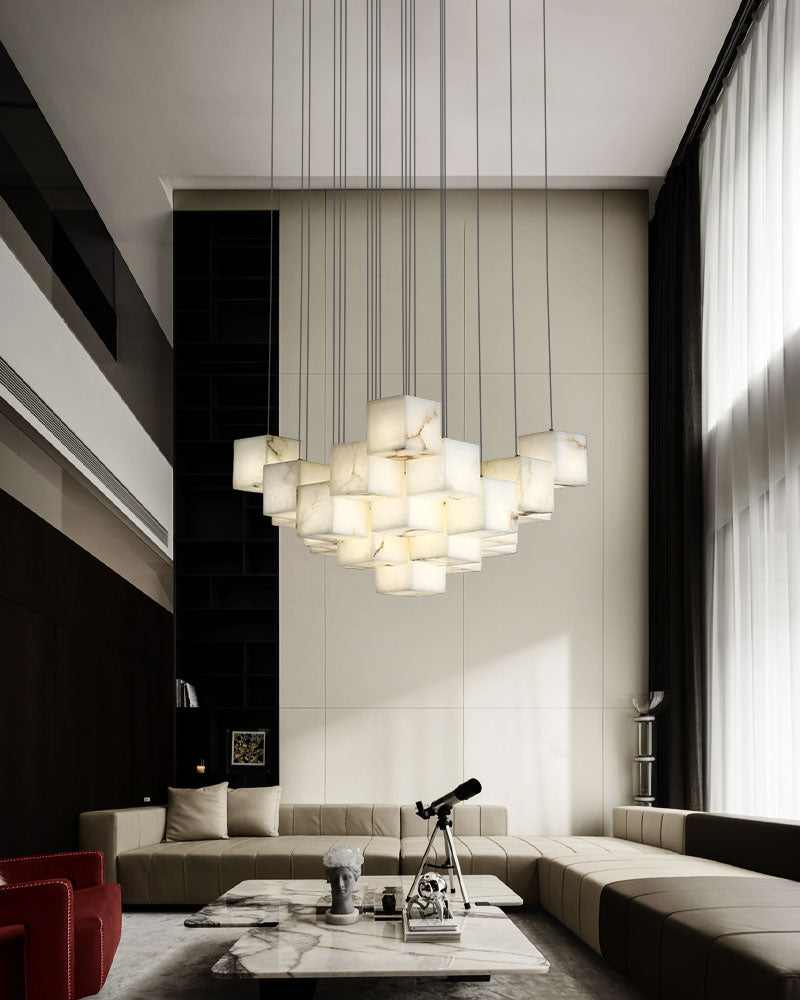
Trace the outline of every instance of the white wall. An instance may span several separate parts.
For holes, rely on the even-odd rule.
[[[331,559],[310,555],[290,532],[280,531],[280,732],[281,778],[285,801],[407,801],[432,798],[472,775],[484,783],[484,801],[508,804],[512,831],[546,833],[593,833],[609,827],[611,806],[630,799],[632,727],[620,699],[646,686],[647,602],[647,197],[645,192],[572,192],[551,193],[551,275],[555,424],[589,436],[590,486],[559,492],[553,522],[524,526],[517,555],[485,561],[482,573],[449,576],[446,596],[409,601],[374,594],[372,573],[343,570]],[[484,458],[501,457],[513,451],[507,192],[484,192],[481,217]],[[478,441],[474,193],[460,191],[448,197],[449,435]],[[542,192],[520,191],[516,197],[517,344],[520,433],[548,427]],[[330,197],[314,195],[309,459],[328,461],[331,404],[326,392],[325,356],[330,344],[330,308],[323,275],[329,272]],[[440,399],[439,336],[438,194],[425,191],[418,202],[418,395]],[[297,434],[299,198],[281,195],[281,433]],[[349,200],[347,439],[365,437],[364,195],[351,193]],[[384,195],[384,396],[399,392],[399,220],[397,192]]]

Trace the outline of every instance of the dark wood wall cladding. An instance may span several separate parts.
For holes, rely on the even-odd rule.
[[[173,668],[172,615],[5,492],[0,493],[0,856],[71,849],[77,844],[77,815],[84,810],[139,805],[145,796],[164,802],[173,767]]]
[[[278,393],[278,224],[275,212],[271,247],[269,213],[260,211],[178,211],[173,215],[175,414],[175,585],[176,675],[196,688],[199,706],[176,708],[176,784],[185,785],[228,781],[233,785],[271,785],[278,781],[278,532],[262,514],[262,494],[236,492],[231,488],[233,440],[277,431]],[[230,767],[228,735],[234,729],[268,730],[268,756],[264,767]],[[272,312],[272,383],[269,412],[267,403],[270,308]],[[199,776],[196,767],[204,759],[206,772]]]

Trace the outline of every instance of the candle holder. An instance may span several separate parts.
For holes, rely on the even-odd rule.
[[[200,759],[196,766],[196,771],[198,775],[204,775],[206,771],[206,763],[205,759]]]

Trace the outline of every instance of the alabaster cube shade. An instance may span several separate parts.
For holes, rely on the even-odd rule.
[[[445,530],[450,535],[462,534],[483,537],[516,530],[517,491],[515,483],[493,478],[481,477],[481,495],[477,498],[460,499],[445,502]]]
[[[481,558],[481,538],[464,535],[448,535],[444,533],[437,533],[423,536],[413,537],[408,540],[410,559],[415,560],[424,560],[441,566],[454,566],[479,562]]]
[[[487,538],[481,540],[483,549],[500,547],[511,544],[517,545],[518,539],[518,531],[500,534]]]
[[[289,527],[294,528],[296,525],[296,513],[291,513],[283,516],[273,515],[271,518],[272,525],[278,527]]]
[[[233,489],[251,492],[261,492],[263,487],[263,470],[266,465],[294,461],[300,458],[300,441],[269,435],[261,435],[234,440]]]
[[[310,538],[336,542],[345,538],[357,537],[366,538],[369,534],[369,505],[367,501],[348,497],[331,497],[329,483],[320,482],[297,487],[297,536],[305,539]]]
[[[482,557],[491,557],[516,553],[517,549],[517,540],[495,543],[495,539],[482,539]]]
[[[367,454],[397,459],[440,454],[442,445],[440,402],[413,396],[402,395],[369,401],[367,405]]]
[[[434,496],[442,498],[456,498],[475,497],[480,494],[480,450],[478,445],[443,437],[441,455],[423,457],[416,461],[408,462],[406,468],[406,486],[408,496]]]
[[[296,493],[298,486],[329,481],[331,471],[328,466],[303,460],[282,463],[268,464],[263,469],[263,514],[282,517],[292,517],[296,511]]]
[[[410,562],[401,566],[384,566],[375,568],[376,591],[380,594],[399,596],[424,596],[444,593],[446,589],[446,567],[426,562]]]
[[[533,458],[548,460],[554,462],[554,479],[556,487],[588,485],[588,452],[586,435],[554,430],[519,436],[518,446],[520,454]]]
[[[409,541],[401,536],[371,533],[366,539],[356,538],[342,540],[338,547],[338,560],[343,567],[364,569],[387,565],[403,565],[409,561]]]
[[[376,497],[370,501],[371,513],[371,527],[374,532],[408,536],[431,533],[444,532],[444,502],[437,498],[413,497],[399,499],[384,497]]]
[[[547,512],[545,513],[531,513],[518,516],[519,523],[527,523],[541,521],[550,521],[552,518],[552,512]]]
[[[518,456],[511,458],[486,461],[481,464],[484,476],[505,480],[516,484],[516,505],[518,514],[544,513],[553,511],[554,471],[553,463],[527,456]]]
[[[337,555],[337,543],[318,539],[302,539],[311,554],[316,554],[332,556]]]
[[[446,573],[463,573],[480,572],[482,568],[482,561],[472,563],[455,565],[446,567]]]
[[[331,495],[340,496],[367,497],[373,495],[387,496],[399,498],[405,496],[405,478],[404,463],[385,457],[368,455],[366,441],[334,444],[331,451]]]

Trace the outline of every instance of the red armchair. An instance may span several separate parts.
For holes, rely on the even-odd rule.
[[[121,937],[121,896],[119,884],[104,882],[103,854],[96,851],[0,860],[0,893],[0,996],[5,1000],[75,1000],[96,994],[103,987]]]

